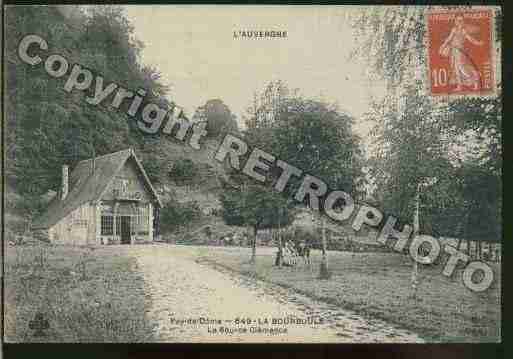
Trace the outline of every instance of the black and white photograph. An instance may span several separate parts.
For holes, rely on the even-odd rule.
[[[501,343],[502,311],[501,299],[502,227],[502,6],[380,5],[67,5],[3,5],[3,160],[2,343],[272,343],[305,344]]]

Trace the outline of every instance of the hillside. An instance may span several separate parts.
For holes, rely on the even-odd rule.
[[[146,67],[141,61],[142,44],[133,40],[133,32],[121,10],[111,7],[93,9],[87,15],[75,7],[69,13],[57,7],[16,7],[6,15],[6,26],[11,35],[6,41],[7,72],[6,84],[6,162],[8,229],[19,233],[27,228],[30,217],[36,217],[48,202],[49,194],[58,190],[61,183],[61,166],[66,163],[72,169],[81,160],[114,152],[132,147],[143,161],[143,165],[159,193],[164,204],[171,206],[176,203],[200,209],[202,225],[211,220],[221,227],[219,218],[221,181],[227,178],[228,168],[214,159],[219,143],[214,139],[208,139],[199,151],[168,136],[147,136],[140,131],[122,106],[117,111],[107,103],[95,107],[88,104],[84,98],[92,92],[75,90],[70,94],[63,91],[64,79],[54,79],[41,67],[29,68],[18,56],[18,43],[27,33],[40,34],[51,46],[51,50],[65,55],[70,60],[93,70],[105,77],[105,83],[114,82],[131,89],[143,88],[151,89],[145,101],[157,103],[164,108],[170,108],[166,86],[160,83],[158,70]],[[222,130],[234,131],[233,127],[223,128],[223,121],[234,122],[233,115],[220,99],[214,99],[202,106],[204,115],[208,119],[209,133],[222,138]],[[193,169],[193,175],[188,178],[178,176],[173,172],[179,164]],[[343,228],[334,228],[334,232],[346,233]],[[312,227],[307,221],[303,226]],[[113,46],[104,46],[107,42]]]
[[[144,148],[139,149],[145,168],[150,161],[157,169],[153,180],[163,202],[167,203],[171,200],[175,200],[181,203],[196,201],[205,215],[220,207],[218,197],[220,189],[220,180],[227,179],[226,166],[213,159],[219,145],[218,141],[214,139],[207,139],[199,150],[192,149],[188,144],[164,137],[155,140],[145,144]],[[185,160],[191,160],[197,173],[191,180],[179,181],[171,178],[170,173],[175,165]]]
[[[7,228],[14,232],[21,233],[29,226],[29,218],[37,217],[45,208],[52,193],[59,190],[61,182],[61,166],[66,163],[72,171],[79,161],[129,148],[135,149],[164,203],[170,205],[177,203],[201,209],[201,223],[212,221],[219,227],[221,219],[216,216],[220,207],[219,197],[221,181],[227,178],[228,168],[214,159],[219,144],[217,140],[208,139],[198,151],[188,145],[167,136],[147,136],[140,131],[122,106],[116,111],[108,102],[95,107],[84,100],[92,92],[75,90],[70,94],[63,90],[65,78],[53,79],[42,66],[29,67],[18,56],[18,43],[27,34],[38,34],[49,43],[50,51],[65,54],[68,60],[93,70],[105,78],[105,83],[114,82],[131,89],[143,88],[150,89],[145,101],[157,103],[164,108],[170,108],[167,89],[159,80],[158,70],[146,67],[141,61],[142,44],[133,40],[133,30],[126,21],[122,11],[114,7],[93,8],[87,15],[76,8],[71,9],[47,6],[43,7],[16,7],[6,14],[6,27],[11,36],[6,39],[6,56],[9,60],[6,65],[6,139],[5,170],[7,187],[6,192]],[[215,99],[200,107],[208,120],[209,132],[221,138],[224,130],[234,131],[233,126],[223,127],[223,121],[234,122],[233,114],[221,100]],[[194,174],[187,179],[172,173],[177,165],[191,166]],[[107,42],[113,46],[104,46]]]
[[[245,228],[226,225],[219,214],[221,207],[219,196],[222,190],[220,181],[228,179],[228,165],[219,163],[214,157],[219,146],[219,141],[215,139],[207,139],[202,145],[201,150],[195,150],[185,143],[164,137],[148,139],[142,146],[133,148],[141,159],[145,168],[156,168],[152,181],[165,207],[171,206],[176,202],[187,205],[196,202],[202,213],[201,218],[185,223],[174,231],[162,233],[162,239],[177,242],[205,243],[208,241],[221,244],[220,239],[224,237],[230,237],[236,234],[240,237],[246,232]],[[19,203],[23,201],[23,197],[18,194],[15,186],[7,186],[6,191],[6,226],[9,232],[21,234],[27,229],[29,214]],[[341,226],[331,221],[326,221],[326,226],[330,239],[329,247],[337,246],[335,242],[343,242],[349,240],[354,243],[358,243],[364,247],[375,244],[376,232],[362,229],[359,233],[352,230],[350,221]],[[169,174],[175,164],[185,160],[191,160],[198,173],[192,181],[178,181],[172,178]],[[319,234],[320,216],[316,214],[313,222],[310,210],[302,208],[292,226],[301,228],[306,231]],[[57,192],[51,190],[39,197],[42,208],[50,201]],[[55,168],[56,175],[60,174],[60,168]],[[211,232],[210,239],[205,233]]]

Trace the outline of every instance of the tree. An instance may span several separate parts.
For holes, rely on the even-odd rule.
[[[359,143],[359,138],[352,131],[353,119],[348,115],[338,110],[336,106],[320,101],[302,98],[298,95],[298,91],[290,91],[283,81],[273,81],[267,85],[260,96],[256,95],[250,108],[246,122],[248,128],[245,132],[245,140],[252,145],[267,151],[282,160],[298,168],[323,180],[329,187],[344,190],[357,198],[361,197],[363,193],[364,176],[362,172],[363,156]],[[324,235],[323,258],[321,265],[321,277],[328,277],[325,236]],[[299,184],[299,179],[294,179],[285,191],[289,196],[296,190]],[[279,177],[279,170],[272,174],[274,181]]]
[[[17,48],[22,37],[28,34],[38,34],[50,44],[54,53],[64,54],[70,64],[79,63],[102,75],[106,82],[115,82],[130,89],[145,88],[149,93],[145,99],[159,103],[166,102],[163,96],[167,89],[160,83],[158,70],[141,65],[139,56],[142,44],[133,38],[133,30],[121,7],[111,6],[90,7],[88,13],[79,9],[74,21],[64,18],[55,6],[22,6],[9,8],[5,14],[6,29],[10,35],[6,40],[6,108],[6,173],[9,181],[15,184],[16,191],[26,199],[33,198],[59,187],[61,181],[59,168],[64,162],[72,167],[79,161],[91,157],[93,144],[95,154],[101,155],[141,144],[146,141],[133,120],[122,111],[115,111],[103,106],[90,106],[83,98],[91,93],[77,91],[69,94],[61,90],[66,77],[59,79],[50,77],[42,66],[31,67],[21,61],[17,54]]]
[[[473,194],[463,190],[469,179],[461,180],[456,174],[462,174],[461,163],[467,160],[469,152],[476,151],[482,165],[500,176],[501,151],[500,128],[501,117],[500,95],[501,91],[499,83],[499,97],[475,100],[467,98],[434,102],[421,99],[429,99],[430,95],[425,90],[426,73],[425,44],[426,33],[425,14],[429,7],[418,7],[393,6],[358,9],[354,18],[355,38],[359,39],[353,55],[367,63],[371,80],[384,80],[386,91],[384,96],[375,100],[370,113],[377,122],[373,135],[378,139],[373,147],[373,176],[377,183],[377,195],[384,207],[403,219],[411,217],[418,230],[429,233],[457,234],[468,233],[468,211],[472,211]],[[495,206],[500,207],[499,195],[495,200]],[[500,21],[501,11],[497,10],[496,17]],[[412,275],[414,289],[416,276]],[[496,38],[500,40],[500,30]],[[416,273],[414,265],[412,274]]]
[[[421,230],[433,224],[429,222],[429,216],[424,216],[427,209],[425,205],[429,196],[437,196],[436,207],[430,207],[431,211],[442,211],[447,202],[453,199],[452,193],[440,191],[446,184],[445,180],[449,178],[452,168],[449,159],[444,122],[440,118],[437,112],[433,111],[433,107],[430,97],[423,96],[418,83],[411,83],[405,102],[393,111],[388,112],[376,111],[374,117],[375,127],[373,128],[374,144],[379,150],[373,153],[370,160],[372,176],[375,178],[376,190],[375,196],[381,204],[385,212],[393,214],[405,223],[414,222],[414,236],[418,235]],[[412,287],[414,296],[417,286],[417,261],[414,260],[412,270]]]
[[[238,126],[235,117],[227,105],[223,103],[223,101],[219,99],[212,99],[207,101],[204,105],[200,107],[196,110],[195,117],[198,121],[206,121],[207,125],[206,128],[208,137],[216,138],[222,135],[230,132],[234,133],[238,132]]]
[[[180,203],[175,200],[170,201],[161,209],[159,214],[160,218],[160,228],[162,232],[173,232],[183,227],[188,228],[189,223],[201,217],[202,213],[197,203],[193,201],[185,203]]]
[[[477,241],[480,257],[482,242],[494,242],[499,241],[502,236],[502,223],[501,219],[502,199],[502,182],[500,178],[492,172],[488,170],[478,163],[468,161],[461,166],[458,170],[462,179],[462,195],[468,205],[467,214],[464,228],[465,232],[465,239],[470,240]]]
[[[276,228],[280,226],[286,226],[292,223],[295,213],[291,201],[278,193],[275,193],[266,187],[246,179],[241,175],[232,174],[232,183],[224,182],[224,189],[221,194],[220,199],[222,206],[222,216],[227,225],[248,226],[253,229],[252,254],[250,262],[255,264],[256,258],[257,231],[263,229]]]
[[[298,89],[291,90],[283,80],[275,80],[269,82],[260,93],[254,93],[251,105],[247,108],[248,115],[244,119],[247,128],[251,129],[258,128],[262,129],[270,126],[276,121],[279,116],[280,110],[285,100],[294,98],[298,98]]]
[[[184,158],[186,159],[180,159],[175,162],[169,173],[169,177],[176,182],[181,184],[186,183],[190,183],[189,184],[194,182],[194,178],[198,176],[199,172],[197,167],[194,162],[190,159]]]

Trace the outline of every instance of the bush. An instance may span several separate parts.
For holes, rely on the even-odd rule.
[[[160,183],[160,178],[159,178],[162,165],[161,160],[160,162],[155,158],[151,158],[143,162],[143,166],[146,173],[149,179],[152,183]]]
[[[160,215],[160,224],[161,232],[172,232],[176,231],[181,227],[185,226],[190,223],[200,218],[202,214],[201,210],[197,202],[193,201],[185,203],[180,203],[175,201],[171,201],[161,210]]]
[[[223,103],[223,101],[219,99],[210,99],[203,106],[199,107],[195,115],[199,121],[206,121],[207,125],[207,137],[212,138],[218,138],[227,133],[238,133],[238,127],[235,115],[234,116],[227,105]]]
[[[198,176],[199,172],[198,169],[192,160],[188,159],[183,159],[176,161],[169,173],[170,178],[177,182],[191,182],[194,178]]]
[[[19,197],[15,204],[14,210],[24,214],[33,218],[38,217],[46,208],[48,204],[39,196],[35,195],[27,195]]]

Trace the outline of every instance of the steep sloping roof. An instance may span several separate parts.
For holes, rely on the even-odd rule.
[[[95,158],[95,169],[93,174],[92,169],[92,159],[84,160],[79,162],[72,172],[69,179],[69,192],[64,200],[60,200],[60,194],[56,195],[49,205],[47,211],[33,223],[32,229],[42,229],[51,227],[61,219],[86,202],[98,200],[101,198],[111,182],[124,165],[129,158],[133,158],[135,161],[149,190],[154,196],[160,207],[163,207],[157,193],[151,184],[141,164],[137,158],[133,150],[129,149],[117,152]]]

